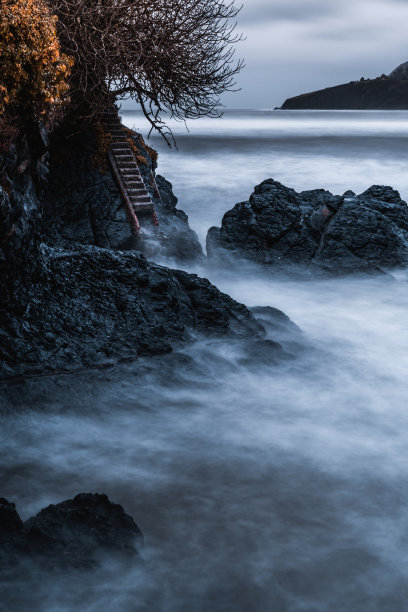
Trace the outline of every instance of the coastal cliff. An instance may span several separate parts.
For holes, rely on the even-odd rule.
[[[312,92],[303,94],[287,99],[282,106],[282,110],[388,110],[408,110],[408,77],[405,63],[391,72],[389,76],[383,75],[374,79],[363,79]]]
[[[50,143],[45,131],[40,128],[34,136],[22,138],[0,157],[0,289],[0,378],[60,371],[69,371],[110,364],[142,354],[156,354],[171,351],[173,346],[192,339],[199,333],[262,337],[263,328],[246,308],[218,290],[208,280],[150,262],[130,241],[130,231],[118,190],[110,173],[93,162],[98,149],[94,133],[86,131],[67,140],[66,134],[54,133]],[[156,255],[172,257],[181,262],[201,261],[203,255],[197,238],[188,225],[187,215],[176,208],[177,201],[168,182],[158,177],[159,194],[155,195],[160,226],[156,235],[144,241],[149,256],[156,244]],[[134,139],[143,155],[142,172],[155,171],[155,156],[135,133]]]

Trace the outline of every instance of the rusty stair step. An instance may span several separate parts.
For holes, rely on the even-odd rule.
[[[124,162],[127,161],[134,161],[134,157],[132,153],[125,153],[127,152],[120,153],[114,152],[115,159],[118,161]]]
[[[147,204],[138,204],[132,205],[132,208],[135,213],[144,212],[154,212],[154,208],[153,205],[150,204],[150,205],[146,203]]]
[[[150,194],[148,193],[146,189],[141,188],[137,190],[133,190],[127,189],[127,192],[130,197],[143,197],[150,198]]]
[[[135,180],[127,181],[125,180],[124,182],[125,186],[129,189],[138,188],[136,187],[141,187],[145,188],[145,185],[143,181],[141,180],[137,181]]]
[[[136,165],[130,165],[129,162],[119,162],[117,165],[119,169],[125,173],[126,175],[126,171],[138,170],[138,168],[136,162],[133,163]]]
[[[141,197],[129,196],[129,200],[131,204],[132,204],[153,205],[152,201],[146,196]]]
[[[133,172],[125,172],[122,174],[122,178],[123,178],[125,182],[134,182],[141,183],[145,184],[140,174],[140,171],[135,171]]]
[[[131,185],[125,185],[128,191],[140,191],[142,188],[142,190],[147,192],[147,190],[145,184],[142,182],[139,183]]]

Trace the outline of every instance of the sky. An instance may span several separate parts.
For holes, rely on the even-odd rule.
[[[246,66],[237,79],[241,92],[226,94],[223,99],[224,105],[234,108],[273,108],[282,104],[286,98],[299,94],[365,77],[375,77],[383,73],[388,74],[399,64],[408,60],[408,0],[242,0],[244,5],[238,20],[238,28],[246,36],[246,40],[238,45],[237,54],[245,60]]]
[[[288,97],[362,78],[373,78],[383,73],[388,74],[400,64],[408,60],[408,0],[235,0],[237,5],[242,3],[243,7],[238,19],[238,30],[247,38],[236,46],[236,55],[245,60],[245,67],[239,75],[237,85],[242,90],[225,94],[221,100],[227,108],[254,109],[268,109],[281,106]],[[125,102],[123,108],[134,108],[134,103]]]

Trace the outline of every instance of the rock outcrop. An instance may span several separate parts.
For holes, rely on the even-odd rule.
[[[43,569],[90,569],[98,566],[102,557],[127,562],[138,557],[138,549],[142,544],[143,538],[139,527],[120,505],[112,503],[105,494],[79,494],[73,499],[49,506],[23,524],[14,505],[3,498],[0,499],[0,575],[12,571],[16,565],[23,563],[27,566],[30,561]]]
[[[143,254],[126,243],[130,230],[112,177],[91,164],[91,152],[95,150],[90,140],[68,139],[67,149],[55,150],[55,140],[49,152],[46,133],[40,131],[34,144],[34,137],[25,137],[0,158],[0,380],[20,375],[70,371],[132,359],[138,355],[164,353],[202,333],[263,336],[262,327],[247,309],[219,291],[205,279],[148,262]],[[157,239],[166,254],[188,260],[202,257],[201,247],[188,226],[187,217],[176,209],[176,200],[168,182],[159,177],[158,181],[163,195],[159,203],[174,243],[166,250],[165,237],[159,235]]]
[[[106,134],[89,130],[75,134],[75,126],[62,128],[53,133],[50,142],[50,168],[48,188],[45,194],[43,226],[48,244],[65,247],[75,243],[99,246],[116,250],[141,249],[147,257],[173,258],[177,263],[191,263],[203,260],[202,249],[196,234],[189,226],[187,214],[177,208],[177,199],[173,194],[171,184],[161,177],[155,177],[157,154],[145,144],[141,136],[129,130],[128,137],[139,163],[139,169],[155,206],[160,223],[156,232],[145,234],[143,240],[133,243],[124,205],[116,183],[106,162]]]
[[[315,190],[298,193],[269,178],[256,187],[249,200],[238,204],[224,215],[221,228],[210,228],[207,239],[207,250],[209,260],[241,257],[278,270],[339,275],[354,273],[366,273],[379,272],[408,265],[408,206],[400,197],[399,193],[390,187],[373,186],[359,196],[347,191],[342,197],[323,190]]]
[[[41,271],[38,281],[31,283],[27,296],[29,305],[18,317],[11,309],[3,313],[0,335],[0,379],[19,374],[37,374],[59,371],[71,371],[93,366],[107,365],[122,359],[132,359],[139,355],[153,355],[171,351],[172,347],[193,338],[199,333],[258,336],[263,330],[247,309],[222,293],[207,280],[185,272],[166,268],[148,262],[141,253],[116,251],[93,246],[74,246],[70,249],[56,249],[43,245],[40,253]]]

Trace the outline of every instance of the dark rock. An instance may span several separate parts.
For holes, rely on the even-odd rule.
[[[246,308],[220,292],[206,280],[150,263],[128,241],[130,232],[116,186],[109,172],[105,173],[93,163],[92,157],[95,153],[95,135],[64,137],[58,132],[52,139],[49,188],[42,190],[49,170],[42,130],[31,145],[27,137],[12,147],[0,160],[0,379],[29,374],[39,374],[110,365],[119,360],[130,360],[139,355],[155,355],[171,351],[174,346],[192,339],[200,332],[239,335],[262,335],[262,329]],[[187,217],[176,208],[176,199],[167,180],[159,179],[163,196],[160,201],[165,227],[171,232],[166,239],[160,232],[155,239],[163,248],[160,254],[190,261],[202,257],[201,247],[188,226]],[[153,152],[134,136],[146,153],[145,180],[152,176],[155,160]],[[159,194],[152,179],[151,188],[159,209]],[[22,160],[28,160],[29,164],[22,174],[18,171]]]
[[[173,346],[190,339],[200,332],[211,334],[254,337],[262,335],[262,329],[247,309],[216,289],[208,280],[180,271],[168,269],[148,262],[141,253],[113,251],[93,246],[74,246],[69,250],[51,248],[43,245],[41,251],[41,274],[38,282],[32,283],[28,293],[30,304],[19,317],[10,309],[2,319],[0,329],[0,378],[9,377],[13,374],[38,374],[63,370],[75,370],[91,366],[109,365],[116,360],[149,354],[153,355],[171,351]]]
[[[300,334],[301,332],[300,328],[284,313],[276,308],[267,306],[265,307],[252,307],[250,310],[257,320],[269,330],[279,333],[279,340],[281,340],[283,336],[296,334]]]
[[[60,555],[64,564],[72,566],[84,565],[89,566],[95,565],[99,556],[103,554],[133,556],[138,553],[135,547],[135,541],[142,538],[142,533],[132,518],[126,514],[120,505],[111,503],[106,495],[94,494],[79,494],[72,500],[65,501],[56,505],[50,505],[34,517],[28,520],[25,525],[26,536],[32,550]]]
[[[16,564],[22,555],[26,555],[29,551],[25,535],[24,526],[17,512],[14,504],[10,503],[5,498],[0,498],[0,572]]]
[[[264,328],[266,332],[266,339],[275,341],[277,340],[286,354],[281,358],[285,359],[289,356],[293,356],[310,347],[305,339],[301,330],[288,316],[281,311],[272,307],[267,306],[265,307],[254,307],[250,309],[256,319]]]
[[[71,568],[92,568],[97,566],[102,559],[124,561],[137,557],[142,540],[142,534],[138,526],[120,505],[112,503],[105,494],[80,494],[73,499],[49,506],[23,524],[13,505],[1,498],[0,502],[0,517],[1,521],[0,544],[0,572],[6,571],[18,563],[32,561],[46,569]]]
[[[0,542],[5,542],[21,536],[24,529],[23,524],[17,512],[14,504],[10,503],[5,498],[0,498]]]
[[[269,178],[256,187],[248,202],[239,203],[224,215],[221,228],[210,228],[207,239],[207,252],[210,259],[241,256],[249,260],[278,269],[328,273],[335,275],[378,272],[406,265],[408,261],[408,206],[391,187],[374,186],[358,196],[350,191],[340,197],[323,190],[315,190],[298,193]]]
[[[281,110],[319,109],[326,110],[403,110],[408,109],[408,80],[397,77],[392,72],[389,77],[384,75],[375,79],[356,81],[300,95],[287,99],[282,106]]]
[[[65,127],[52,134],[50,146],[50,165],[49,186],[45,196],[43,232],[47,242],[52,245],[66,248],[75,243],[100,246],[117,250],[137,249],[143,251],[148,258],[171,258],[181,262],[194,262],[203,260],[203,253],[196,234],[189,228],[187,214],[176,208],[177,200],[172,191],[171,184],[161,177],[154,177],[157,164],[155,152],[146,145],[140,135],[129,132],[139,159],[139,167],[146,186],[154,202],[159,221],[159,227],[155,228],[149,219],[145,226],[142,240],[136,242],[132,238],[123,202],[115,181],[107,164],[104,151],[98,151],[98,140],[96,134],[90,130],[73,134]]]
[[[0,155],[0,321],[4,316],[4,312],[11,309],[17,314],[25,310],[28,304],[28,294],[31,284],[38,278],[39,268],[39,240],[41,224],[42,208],[39,200],[44,186],[43,178],[48,173],[48,159],[41,146],[39,152],[41,156],[37,156],[39,147],[37,143],[45,137],[41,126],[37,126],[37,132],[41,133],[36,135],[33,127],[28,135],[21,136],[6,152]]]
[[[204,262],[204,255],[200,243],[196,234],[189,226],[188,221],[188,217],[185,212],[177,208],[178,200],[173,192],[171,183],[159,174],[156,178],[161,198],[157,199],[155,205],[158,213],[160,224],[160,232],[155,245],[153,244],[154,252],[150,251],[153,258],[158,255],[164,257],[169,258],[181,263]],[[145,254],[149,257],[149,251]]]
[[[247,348],[245,352],[245,356],[239,359],[238,363],[248,368],[252,368],[256,370],[263,366],[277,365],[287,358],[288,356],[283,349],[281,344],[272,340],[264,339],[251,343]]]

